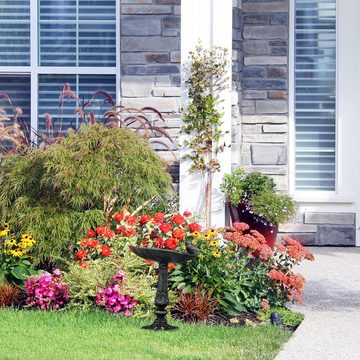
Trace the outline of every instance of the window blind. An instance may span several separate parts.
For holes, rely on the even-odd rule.
[[[93,111],[98,120],[102,120],[102,114],[112,106],[108,103],[104,103],[105,98],[101,96],[92,100],[93,93],[98,90],[104,90],[110,94],[115,102],[116,96],[116,75],[60,75],[39,75],[39,94],[38,107],[39,119],[38,128],[40,133],[46,132],[45,118],[44,113],[50,114],[56,129],[65,133],[70,128],[77,128],[79,125],[79,117],[74,113],[79,106],[73,98],[65,99],[63,107],[59,107],[60,102],[59,98],[65,83],[69,84],[71,90],[79,97],[80,101],[90,102],[94,105],[87,108],[87,112]]]
[[[39,0],[39,25],[40,49],[39,54],[41,66],[83,66],[112,67],[116,67],[116,0]]]
[[[295,0],[296,13],[295,20],[295,114],[296,152],[295,156],[296,190],[313,190],[334,191],[336,176],[336,99],[336,0]]]
[[[5,93],[9,96],[11,101],[14,108],[19,107],[23,112],[21,118],[24,122],[25,126],[29,128],[30,124],[30,76],[28,75],[4,74],[0,74],[0,93]],[[11,105],[4,101],[0,101],[0,107],[4,109],[7,113],[11,119],[13,115],[13,111]],[[12,123],[10,121],[8,124]]]
[[[30,65],[30,0],[0,0],[0,66],[26,66]]]

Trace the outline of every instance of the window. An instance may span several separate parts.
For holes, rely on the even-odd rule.
[[[23,120],[35,130],[41,132],[45,130],[44,114],[49,113],[55,121],[60,119],[64,132],[69,126],[76,127],[78,121],[74,112],[77,106],[75,101],[66,102],[63,110],[59,110],[59,96],[64,84],[68,83],[81,100],[89,100],[93,92],[100,89],[105,90],[116,100],[119,89],[119,70],[118,3],[114,0],[1,0],[0,8],[0,93],[7,93],[11,98],[13,105],[23,108]],[[104,113],[103,102],[99,100],[91,110],[97,115]]]
[[[319,190],[326,191],[335,191],[336,181],[336,0],[295,0],[295,53],[294,62],[295,74],[294,78],[295,144],[295,189],[303,191]]]

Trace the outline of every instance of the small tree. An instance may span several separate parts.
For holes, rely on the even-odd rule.
[[[182,158],[191,160],[190,172],[201,172],[206,180],[205,194],[206,222],[208,228],[211,224],[211,217],[212,179],[213,173],[219,171],[220,167],[217,157],[218,152],[223,150],[224,145],[220,143],[222,133],[221,129],[223,113],[220,107],[221,100],[219,95],[221,91],[225,90],[228,79],[226,76],[227,67],[229,63],[228,56],[228,50],[220,47],[214,47],[210,50],[204,49],[199,43],[195,50],[189,53],[189,61],[185,69],[188,75],[185,82],[188,89],[189,105],[182,111],[184,125],[181,130],[190,137],[183,142],[190,151]]]

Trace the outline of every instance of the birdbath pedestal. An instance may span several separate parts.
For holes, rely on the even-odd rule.
[[[155,310],[156,318],[153,324],[143,327],[143,329],[156,330],[174,330],[179,329],[175,326],[168,324],[166,317],[167,312],[166,308],[169,303],[168,294],[168,267],[169,263],[182,263],[196,258],[196,254],[192,254],[187,252],[182,252],[164,249],[151,248],[147,248],[135,246],[129,246],[133,253],[144,259],[153,261],[159,263],[159,272],[157,285],[157,289],[155,297],[155,304],[157,309]]]

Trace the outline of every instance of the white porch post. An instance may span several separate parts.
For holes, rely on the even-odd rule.
[[[187,61],[189,51],[193,50],[200,39],[205,48],[210,48],[215,45],[220,46],[229,50],[228,83],[228,88],[220,95],[223,100],[222,105],[224,109],[224,113],[222,130],[224,134],[223,139],[226,145],[224,152],[220,153],[218,157],[221,167],[221,171],[213,175],[212,209],[211,226],[223,226],[225,222],[225,208],[223,195],[219,188],[223,175],[231,171],[231,150],[229,146],[231,142],[231,63],[232,37],[232,0],[182,0],[181,7],[181,53],[182,65]],[[180,162],[180,207],[181,211],[189,210],[195,215],[200,215],[205,219],[205,181],[201,174],[189,174],[188,169],[191,162],[182,160]],[[182,104],[186,104],[187,100],[183,73],[182,76]],[[184,149],[181,149],[181,156],[184,156]]]

